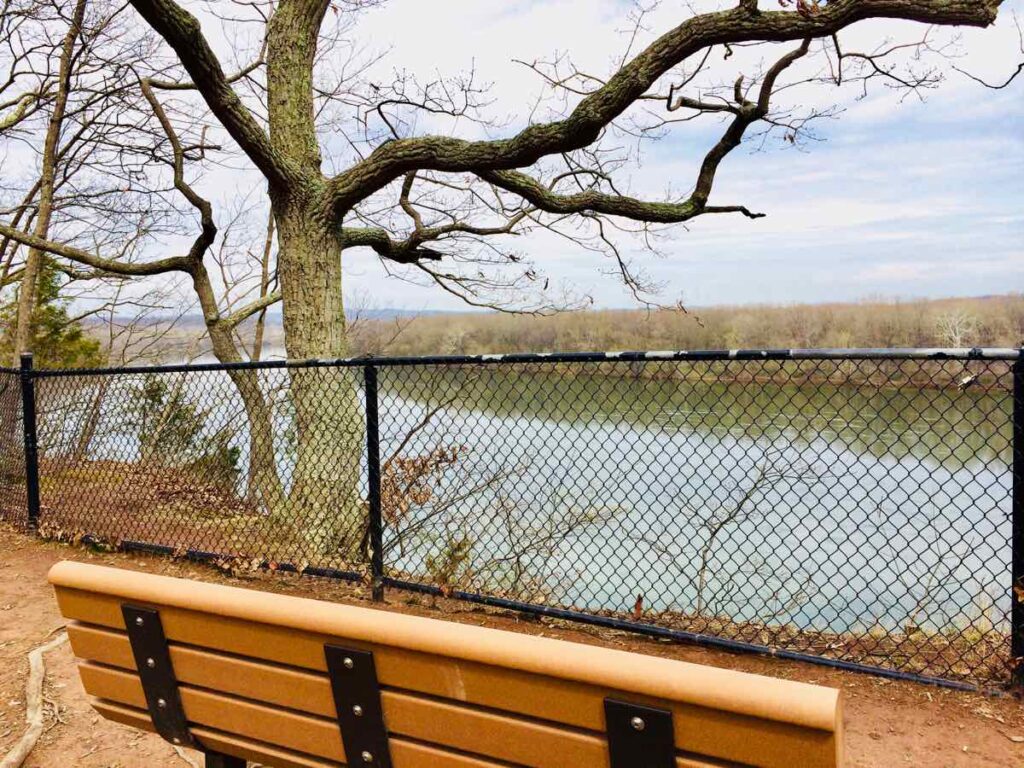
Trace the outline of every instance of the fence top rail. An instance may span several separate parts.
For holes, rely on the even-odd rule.
[[[375,357],[371,356],[331,359],[287,360],[280,359],[252,362],[167,364],[147,366],[65,369],[35,369],[31,375],[41,378],[96,375],[161,373],[335,367],[446,365],[531,363],[540,364],[666,361],[789,360],[982,360],[1016,361],[1024,359],[1024,348],[864,348],[842,349],[748,349],[584,352],[520,353],[472,355]]]

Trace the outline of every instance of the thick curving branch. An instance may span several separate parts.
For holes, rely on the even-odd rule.
[[[343,227],[339,229],[340,240],[343,248],[369,247],[383,258],[396,263],[413,264],[425,261],[440,261],[446,254],[422,244],[460,235],[484,237],[513,233],[518,224],[529,217],[534,209],[524,208],[508,216],[503,223],[491,226],[474,225],[454,218],[450,223],[431,226],[426,225],[422,215],[411,199],[411,192],[416,179],[416,173],[408,173],[404,179],[399,199],[399,206],[413,222],[413,231],[405,239],[395,240],[385,229],[378,227],[365,227],[361,228]]]
[[[267,309],[282,300],[280,291],[273,291],[240,307],[218,319],[220,323],[228,328],[234,328],[252,316]]]
[[[0,132],[5,131],[17,125],[30,115],[29,108],[38,105],[40,99],[38,93],[27,93],[0,105],[0,112],[9,109],[11,110],[4,115],[0,116]]]
[[[213,219],[211,204],[194,190],[186,181],[184,175],[184,166],[185,152],[175,130],[161,104],[155,95],[152,85],[148,80],[143,78],[140,82],[140,88],[167,137],[172,149],[173,182],[175,187],[196,210],[200,215],[200,230],[189,251],[189,258],[195,262],[201,262],[207,250],[213,243],[217,234],[217,228]]]
[[[710,46],[757,41],[778,42],[826,37],[860,20],[870,18],[895,18],[939,25],[987,26],[994,21],[1002,0],[834,0],[813,13],[782,11],[759,11],[746,2],[734,9],[694,16],[660,38],[625,65],[601,87],[585,97],[565,120],[532,125],[509,139],[474,141],[435,136],[394,140],[379,147],[369,157],[331,179],[331,192],[336,216],[340,216],[366,197],[407,173],[417,169],[447,172],[488,172],[527,167],[547,155],[578,150],[594,142],[604,128],[647,92],[659,78],[686,58]]]
[[[627,196],[608,194],[595,190],[588,190],[573,194],[559,194],[527,174],[517,171],[485,171],[478,174],[481,179],[521,197],[540,210],[554,214],[596,213],[653,223],[683,223],[701,214],[701,207],[691,199],[678,202],[663,202],[645,201]]]
[[[529,211],[524,210],[512,216],[503,224],[489,227],[472,225],[464,222],[458,222],[432,227],[419,227],[405,239],[395,240],[382,228],[341,228],[340,237],[343,248],[362,247],[369,247],[382,257],[394,262],[409,264],[424,261],[440,261],[446,254],[423,245],[449,236],[461,234],[483,237],[512,233],[517,224],[528,217]]]
[[[807,54],[811,39],[805,39],[801,45],[778,60],[764,76],[756,102],[749,101],[742,96],[742,80],[737,81],[735,88],[736,103],[727,105],[734,116],[723,136],[708,152],[701,166],[693,193],[685,200],[677,202],[644,201],[631,197],[588,190],[569,195],[559,194],[525,173],[510,170],[479,172],[479,177],[495,186],[518,195],[540,210],[555,214],[599,214],[616,216],[643,222],[668,224],[685,222],[705,213],[741,213],[749,218],[760,218],[764,214],[754,213],[743,206],[707,206],[717,170],[728,153],[739,146],[748,127],[769,114],[771,96],[780,75],[795,62]]]
[[[101,256],[76,247],[42,238],[0,223],[0,235],[22,244],[93,268],[112,275],[135,276],[148,276],[168,273],[176,271],[189,272],[192,261],[189,256],[173,256],[149,262],[134,263]]]

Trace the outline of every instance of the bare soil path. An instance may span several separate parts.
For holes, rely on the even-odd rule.
[[[558,622],[538,621],[511,614],[393,592],[387,597],[389,609],[674,658],[840,688],[846,692],[847,764],[850,768],[916,766],[935,768],[1024,767],[1024,706],[1012,696],[993,697],[837,671],[811,665],[698,648]],[[62,623],[45,577],[50,565],[64,558],[344,602],[367,603],[366,591],[359,586],[281,574],[230,577],[205,566],[158,557],[93,552],[86,549],[38,541],[0,524],[0,758],[19,739],[25,728],[25,682],[28,672],[27,653],[60,631]],[[64,645],[46,657],[47,725],[39,743],[25,764],[26,768],[165,768],[186,768],[190,763],[160,739],[102,720],[89,707],[75,671],[70,649]]]

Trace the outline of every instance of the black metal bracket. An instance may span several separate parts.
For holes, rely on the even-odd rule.
[[[671,711],[608,698],[604,701],[611,768],[673,768],[676,764],[673,721]]]
[[[346,764],[354,768],[391,768],[391,760],[382,708],[380,690],[372,652],[349,649],[332,645],[325,645],[325,655],[338,721],[346,756]]]
[[[169,649],[158,610],[127,605],[122,605],[122,611],[136,666],[143,688],[149,713],[157,732],[166,740],[176,745],[200,748],[189,731],[169,653]]]

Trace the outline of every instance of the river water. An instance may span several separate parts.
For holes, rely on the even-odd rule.
[[[460,446],[459,464],[445,472],[431,499],[410,516],[423,526],[417,541],[391,548],[389,563],[416,576],[436,572],[455,542],[470,542],[474,555],[459,573],[463,585],[580,608],[629,611],[640,594],[646,608],[727,616],[734,620],[776,622],[836,632],[917,626],[936,630],[990,622],[1002,627],[1008,607],[1011,476],[1009,465],[1009,398],[944,390],[891,390],[646,380],[624,377],[555,377],[493,369],[462,374],[383,369],[381,411],[384,456],[430,413],[429,420],[402,449],[406,455],[425,455],[438,446]],[[536,593],[522,595],[524,583]]]

